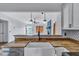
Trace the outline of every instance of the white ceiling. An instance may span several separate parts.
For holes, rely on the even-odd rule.
[[[12,19],[16,19],[12,21],[15,21],[16,25],[19,24],[18,26],[21,26],[23,23],[26,24],[26,21],[29,22],[26,20],[30,20],[30,14],[29,12],[37,12],[41,11],[52,12],[60,12],[61,10],[62,4],[60,3],[0,3],[0,13],[1,13],[8,16],[9,17],[14,18]],[[17,19],[17,23],[16,21]],[[28,18],[29,18],[29,19],[28,19]]]
[[[62,3],[0,3],[0,11],[16,11],[14,12],[18,11],[16,12],[20,11],[18,12],[24,12],[33,11],[33,12],[45,10],[44,11],[52,12],[50,11],[54,12],[57,11],[61,11],[61,9]]]
[[[31,12],[1,12],[3,14],[9,17],[14,19],[26,24],[26,21],[28,23],[30,20],[31,19]],[[56,18],[58,14],[60,14],[60,12],[48,12],[46,13],[46,17],[53,19],[52,18]],[[37,16],[41,15],[41,16],[44,16],[41,14],[41,12],[34,12],[32,13],[32,19],[34,19],[34,16],[36,17]],[[42,17],[42,19],[38,19],[38,22],[40,20],[40,21],[43,21],[44,20],[44,17]],[[51,17],[53,17],[51,18]]]

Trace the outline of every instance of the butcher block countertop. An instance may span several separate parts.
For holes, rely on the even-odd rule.
[[[52,46],[57,47],[64,47],[70,51],[71,52],[79,52],[79,43],[77,41],[69,40],[60,40],[62,39],[57,40],[53,39],[55,40],[49,40],[45,41],[46,42],[49,42]],[[22,48],[27,47],[28,43],[30,43],[30,41],[21,41],[19,42],[13,42],[5,44],[2,46],[0,47],[5,48]],[[44,42],[44,41],[38,41],[39,42]]]
[[[15,41],[15,42],[7,43],[7,44],[5,44],[3,46],[1,46],[2,48],[23,48],[26,47],[29,42],[49,42],[52,46],[54,46],[54,47],[64,47],[69,50],[70,52],[79,52],[79,41],[73,40],[72,38],[67,38],[68,37],[60,36],[60,35],[54,35],[52,36],[50,35],[50,36],[46,36],[46,35],[43,36],[42,34],[41,38],[43,38],[43,39],[36,41],[34,39],[33,41],[29,41],[30,39],[28,39],[27,40],[25,39],[24,41],[23,38],[34,38],[35,39],[35,38],[38,38],[38,36],[35,36],[33,35],[33,36],[27,36],[27,35],[15,35],[15,38],[18,38],[19,41]],[[57,39],[53,39],[53,38],[57,38]],[[45,40],[44,38],[46,38]],[[50,39],[48,39],[49,37]],[[21,39],[20,38],[21,38]],[[52,39],[51,38],[52,38]],[[36,40],[37,40],[37,39]]]
[[[5,48],[22,48],[26,47],[29,42],[30,41],[27,41],[23,42],[14,42],[8,43],[0,47]]]

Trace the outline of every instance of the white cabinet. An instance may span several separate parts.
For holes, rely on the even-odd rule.
[[[73,27],[75,28],[79,28],[79,3],[74,3],[73,6]]]
[[[63,9],[63,23],[64,21],[63,26],[64,24],[63,28],[66,29],[72,28],[77,29],[79,29],[79,3],[72,3],[74,4],[69,3],[71,4],[66,4],[64,8]]]
[[[67,29],[65,28],[71,28],[73,26],[73,22],[72,15],[73,17],[72,13],[73,9],[72,11],[72,4],[66,4],[64,8],[63,9],[63,26],[64,24],[63,28]]]
[[[24,56],[24,48],[12,48],[14,47],[10,48],[8,47],[6,48],[2,48],[2,55],[5,56]]]
[[[63,28],[68,28],[69,26],[68,27],[69,23],[68,25],[69,17],[69,7],[67,6],[66,5],[63,9]]]

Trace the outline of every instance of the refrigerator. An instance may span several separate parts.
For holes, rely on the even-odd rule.
[[[0,23],[0,42],[8,42],[8,22],[4,21],[5,22]]]

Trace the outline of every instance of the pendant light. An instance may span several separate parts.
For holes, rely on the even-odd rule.
[[[34,23],[36,23],[35,19],[35,17],[33,21],[32,17],[32,13],[31,11],[30,18],[31,18],[30,21]]]
[[[44,12],[44,20],[46,23],[46,14]]]
[[[44,20],[42,21],[46,22],[46,15],[44,11],[42,11],[42,13],[44,16]]]
[[[32,11],[30,17],[31,18],[30,21],[33,22],[32,17]]]

